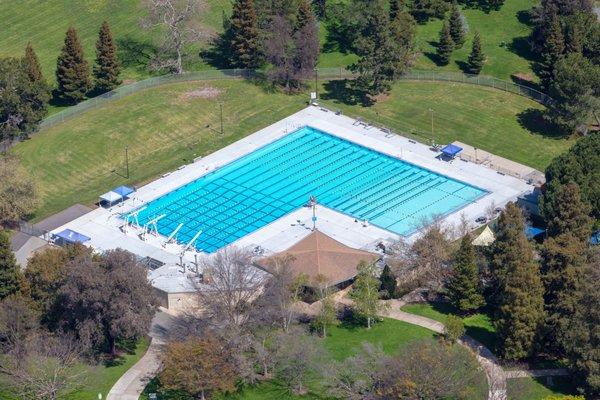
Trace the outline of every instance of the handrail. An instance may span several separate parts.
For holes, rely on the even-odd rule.
[[[63,122],[78,114],[101,105],[115,99],[119,99],[141,90],[166,84],[200,80],[215,80],[249,78],[257,76],[261,71],[238,69],[225,69],[221,70],[210,70],[190,72],[177,75],[164,75],[150,78],[119,87],[113,90],[82,102],[50,116],[41,121],[40,128],[47,128]],[[491,87],[524,96],[546,105],[553,100],[547,95],[530,87],[488,76],[463,74],[459,72],[449,72],[413,70],[402,75],[399,79],[406,80],[429,81],[449,81]],[[318,79],[327,80],[350,79],[356,75],[344,67],[338,68],[317,68]]]

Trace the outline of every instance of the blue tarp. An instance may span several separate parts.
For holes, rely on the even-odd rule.
[[[460,152],[464,149],[460,147],[453,144],[450,144],[446,146],[441,150],[443,154],[452,157],[454,157],[460,153]]]
[[[55,236],[69,243],[84,243],[90,240],[90,238],[84,235],[74,231],[70,229],[66,229],[56,234],[55,235]]]
[[[125,197],[134,192],[134,189],[131,188],[127,186],[120,186],[120,187],[113,189],[112,192],[114,192],[118,194],[123,197]]]
[[[593,245],[600,245],[600,230],[594,233],[593,233],[590,239],[590,243]]]
[[[544,229],[538,228],[531,226],[527,225],[525,228],[525,234],[528,239],[532,239],[539,235],[544,233],[545,231]]]

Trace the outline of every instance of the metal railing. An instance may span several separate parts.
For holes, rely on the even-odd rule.
[[[122,86],[114,90],[82,102],[57,113],[46,118],[40,123],[40,128],[47,128],[63,122],[78,114],[97,107],[113,100],[122,98],[138,91],[166,84],[202,80],[215,80],[249,78],[258,76],[262,71],[238,69],[228,69],[224,70],[210,70],[191,72],[178,75],[166,75],[150,78],[127,85]],[[401,76],[401,80],[435,81],[456,82],[491,87],[524,96],[543,104],[548,104],[552,99],[545,94],[530,87],[488,76],[470,75],[457,72],[446,72],[413,70]],[[319,68],[317,72],[319,80],[329,80],[350,79],[356,75],[344,67],[339,68]]]

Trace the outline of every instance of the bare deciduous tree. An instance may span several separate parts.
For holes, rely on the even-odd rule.
[[[80,360],[81,350],[75,341],[69,336],[57,336],[41,332],[27,342],[25,352],[19,355],[9,354],[3,355],[0,364],[0,376],[4,377],[9,389],[23,399],[40,400],[55,400],[64,397],[85,384],[85,379],[89,369]]]
[[[206,318],[214,325],[232,325],[241,326],[247,321],[250,313],[251,304],[262,289],[267,274],[252,264],[252,255],[248,250],[233,247],[223,249],[204,261],[202,268],[204,278],[202,283],[197,284],[197,293],[200,306]]]
[[[149,12],[149,16],[141,21],[142,28],[151,29],[158,26],[165,30],[165,39],[160,49],[160,53],[151,62],[151,67],[156,70],[167,69],[179,74],[183,72],[182,59],[185,45],[191,42],[199,40],[202,36],[196,18],[205,4],[202,0],[147,0],[146,2]]]
[[[0,352],[5,354],[10,353],[18,357],[24,354],[28,340],[37,330],[39,325],[37,313],[33,310],[24,297],[17,295],[13,295],[3,299],[0,303]]]
[[[17,221],[32,213],[39,203],[39,197],[37,185],[30,177],[27,172],[21,165],[19,161],[16,157],[9,155],[2,155],[0,158],[0,223],[13,222]]]

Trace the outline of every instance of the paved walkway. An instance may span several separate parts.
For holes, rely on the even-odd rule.
[[[148,382],[155,376],[160,366],[160,353],[167,338],[167,334],[173,317],[162,311],[158,311],[155,316],[152,322],[149,334],[151,341],[149,348],[142,358],[132,367],[116,382],[107,395],[107,400],[137,400],[143,391]]]

